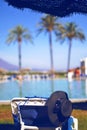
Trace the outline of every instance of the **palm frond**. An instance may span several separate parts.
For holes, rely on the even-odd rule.
[[[38,32],[40,33],[44,31],[46,32],[53,31],[56,29],[57,29],[58,23],[58,17],[55,17],[51,15],[45,15],[45,16],[41,18],[40,22],[38,23],[38,27],[41,27],[37,30],[40,30]]]
[[[19,42],[20,39],[22,42],[23,38],[24,40],[27,39],[25,40],[30,40],[31,43],[32,39],[31,41],[32,38],[27,28],[22,27],[24,26],[19,25],[9,31],[9,33],[6,41],[7,43],[11,43],[17,41]]]

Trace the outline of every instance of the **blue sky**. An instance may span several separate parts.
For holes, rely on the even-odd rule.
[[[17,43],[9,45],[9,47],[6,43],[6,41],[8,34],[9,30],[13,28],[18,25],[23,25],[23,27],[28,28],[30,31],[34,39],[34,43],[33,45],[30,43],[23,43],[22,46],[22,67],[35,68],[40,68],[40,69],[44,68],[49,69],[50,67],[50,57],[49,48],[48,35],[47,35],[43,33],[36,37],[37,28],[37,24],[40,20],[40,19],[43,15],[44,14],[40,13],[27,9],[23,10],[19,10],[10,6],[9,6],[2,0],[0,2],[0,58],[1,58],[15,65],[18,65],[18,48]],[[67,67],[68,46],[67,40],[66,42],[64,42],[61,46],[60,41],[58,41],[56,43],[56,39],[54,35],[53,36],[53,44],[54,68],[57,70],[65,70]],[[82,43],[78,40],[73,40],[72,50],[71,55],[71,61],[70,68],[76,67],[80,66],[80,60],[85,57],[87,56],[87,39]],[[61,18],[60,17],[59,22],[63,23],[70,22],[75,22],[82,30],[85,34],[86,37],[87,33],[87,15],[75,14],[68,17]]]

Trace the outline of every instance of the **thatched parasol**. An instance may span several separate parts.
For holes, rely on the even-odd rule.
[[[9,3],[8,4],[18,8],[20,9],[29,8],[33,10],[34,10],[45,13],[57,16],[62,17],[75,13],[79,13],[86,14],[87,12],[87,0],[4,0]]]

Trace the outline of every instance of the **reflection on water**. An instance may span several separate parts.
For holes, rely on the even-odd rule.
[[[79,97],[81,92],[81,87],[80,89],[81,83],[81,81],[79,80],[73,80],[72,82],[68,82],[69,96],[71,98],[75,98]],[[80,98],[81,98],[82,97],[80,97]]]
[[[18,82],[19,88],[19,97],[22,97],[22,81],[20,81]]]
[[[52,94],[54,91],[54,79],[52,77],[50,81],[51,90]]]
[[[81,84],[83,93],[87,98],[87,79],[84,80],[84,78],[81,83],[83,84]]]
[[[87,97],[87,78],[85,81],[85,91]]]
[[[87,98],[87,79],[85,80],[73,80],[70,82],[69,83],[67,79],[58,79],[52,80],[54,79],[47,80],[43,80],[44,79],[40,80],[31,80],[19,82],[17,81],[11,81],[4,83],[0,83],[0,100],[9,100],[15,97],[35,97],[33,96],[42,97],[48,97],[55,91],[63,91],[67,92],[67,93],[69,96],[69,98]]]
[[[72,91],[72,82],[67,81],[68,91],[68,95],[70,99],[72,96],[71,89]]]
[[[69,92],[71,93],[69,94],[71,98],[87,98],[87,79],[83,80],[77,79],[73,80],[72,82],[68,82],[68,86],[70,91]]]

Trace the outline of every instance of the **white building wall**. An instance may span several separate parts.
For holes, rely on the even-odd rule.
[[[85,73],[87,76],[87,58],[85,58]]]

